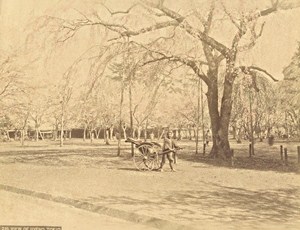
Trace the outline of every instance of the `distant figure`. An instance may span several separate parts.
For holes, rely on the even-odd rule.
[[[165,137],[163,147],[163,152],[167,152],[163,154],[161,164],[159,168],[160,171],[163,171],[163,167],[165,163],[167,157],[169,161],[169,165],[171,169],[171,171],[175,172],[176,171],[173,166],[174,161],[174,157],[176,161],[176,159],[175,150],[179,148],[176,144],[172,138],[173,136],[173,132],[171,131],[169,131]],[[176,162],[175,160],[175,164]]]
[[[210,145],[209,144],[210,138],[210,132],[208,129],[205,135],[205,138],[206,146]]]

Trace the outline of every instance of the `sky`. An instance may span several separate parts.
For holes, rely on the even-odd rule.
[[[240,64],[246,62],[249,64],[258,65],[266,69],[277,78],[283,79],[282,71],[284,67],[288,65],[297,47],[297,41],[300,41],[300,8],[291,10],[279,11],[264,19],[266,22],[263,35],[258,42],[254,49],[240,56]],[[14,49],[22,45],[24,30],[32,18],[47,14],[52,14],[63,8],[67,9],[73,7],[72,0],[0,0],[0,49],[5,50]],[[186,1],[182,0],[176,1],[166,0],[166,4],[172,5],[175,10],[183,11],[191,7],[186,4]],[[103,0],[108,6],[120,9],[124,8],[129,4],[127,0]],[[226,3],[230,3],[232,7],[240,7],[240,0],[225,0]],[[97,2],[97,0],[82,0],[80,4],[88,6],[88,2]],[[262,3],[266,4],[271,1],[259,0],[254,0],[250,3]],[[193,4],[197,5],[197,0],[191,0]],[[206,2],[203,0],[198,0],[201,3]]]

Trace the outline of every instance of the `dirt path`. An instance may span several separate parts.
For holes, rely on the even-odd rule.
[[[50,153],[14,154],[0,157],[0,184],[22,189],[73,199],[100,207],[123,211],[127,213],[156,218],[156,221],[165,220],[175,224],[202,229],[214,229],[218,227],[225,229],[270,229],[270,225],[274,229],[298,229],[300,216],[300,176],[292,173],[279,173],[272,171],[261,171],[216,167],[193,161],[192,157],[184,157],[184,160],[180,160],[175,173],[169,172],[166,166],[166,172],[162,173],[154,172],[140,172],[135,170],[132,163],[127,155],[121,159],[112,155],[110,150],[90,149],[86,150]],[[132,217],[132,222],[137,221]]]

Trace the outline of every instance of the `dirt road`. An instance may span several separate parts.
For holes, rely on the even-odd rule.
[[[156,228],[146,227],[146,226],[122,220],[104,215],[97,214],[70,207],[66,205],[55,203],[32,197],[1,190],[0,193],[0,202],[1,206],[0,215],[0,224],[4,225],[31,226],[60,226],[64,229],[80,230],[85,229],[85,230],[100,229],[107,229],[118,230],[123,228],[127,229],[142,230],[153,230]]]
[[[71,207],[75,207],[80,210],[89,211],[94,215],[102,214],[123,220],[141,224],[146,227],[156,227],[162,229],[214,229],[218,228],[227,229],[298,229],[300,216],[300,176],[292,173],[280,173],[272,171],[261,171],[216,167],[197,162],[192,158],[186,157],[180,160],[175,173],[168,171],[167,166],[164,173],[154,172],[140,172],[135,170],[128,153],[121,158],[115,157],[109,149],[97,149],[61,151],[51,153],[47,152],[30,152],[3,154],[0,158],[0,188],[11,193],[26,194],[30,197],[49,200],[59,205],[63,204],[69,206],[65,210],[66,214]]]

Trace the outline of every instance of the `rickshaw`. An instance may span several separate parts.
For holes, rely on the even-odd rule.
[[[156,142],[150,142],[138,140],[136,140],[132,138],[127,138],[124,142],[129,142],[135,145],[135,148],[139,150],[134,152],[133,161],[135,166],[138,170],[143,171],[147,170],[149,171],[156,170],[160,167],[161,157],[164,154],[169,152],[173,152],[175,153],[174,157],[175,162],[173,163],[176,163],[176,150],[180,150],[182,148],[178,148],[174,150],[169,150],[163,151],[162,148],[161,144],[160,144]]]

